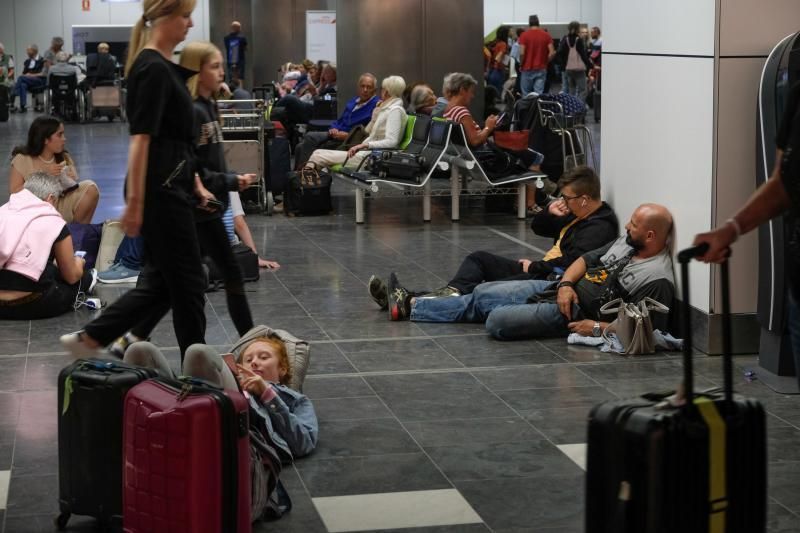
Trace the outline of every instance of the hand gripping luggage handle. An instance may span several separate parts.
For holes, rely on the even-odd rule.
[[[691,405],[693,401],[693,382],[692,335],[688,275],[688,264],[692,259],[703,255],[708,251],[709,246],[706,242],[684,250],[678,253],[678,260],[680,264],[682,281],[683,319],[684,338],[683,351],[684,383],[687,405]],[[724,388],[724,396],[727,405],[731,405],[733,392],[732,350],[731,333],[729,271],[727,258],[720,266],[721,277],[722,305],[722,333]]]

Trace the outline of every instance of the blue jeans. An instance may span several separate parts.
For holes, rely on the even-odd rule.
[[[471,294],[458,297],[423,299],[416,299],[411,311],[410,320],[424,322],[486,322],[486,330],[492,337],[502,340],[510,340],[539,337],[568,335],[567,320],[560,312],[555,302],[526,303],[530,297],[541,294],[554,286],[554,282],[543,280],[489,282],[478,285]],[[577,316],[578,310],[577,305],[573,310],[573,316]]]
[[[19,105],[21,109],[27,107],[27,92],[32,89],[40,88],[45,86],[46,82],[44,77],[27,77],[23,76],[18,79],[16,83],[16,91],[19,98]]]
[[[118,248],[115,258],[115,263],[120,263],[127,268],[133,270],[141,270],[142,268],[143,240],[141,236],[131,238],[126,235],[122,240]]]
[[[489,84],[497,89],[499,95],[502,96],[504,82],[505,80],[505,74],[503,70],[494,69],[490,69],[487,77],[487,81]]]
[[[524,96],[532,92],[536,92],[538,94],[542,94],[544,90],[547,72],[546,70],[531,70],[527,71],[522,71],[520,77],[521,91]]]
[[[796,377],[800,383],[800,303],[795,299],[790,290],[789,297],[788,328],[791,341],[794,358]]]

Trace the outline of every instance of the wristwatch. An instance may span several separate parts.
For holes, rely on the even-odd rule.
[[[600,337],[602,333],[602,330],[599,322],[596,321],[592,329],[592,333],[594,337]]]

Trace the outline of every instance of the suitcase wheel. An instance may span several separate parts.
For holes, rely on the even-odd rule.
[[[64,531],[71,516],[71,513],[61,513],[55,518],[54,522],[56,527],[58,531]]]

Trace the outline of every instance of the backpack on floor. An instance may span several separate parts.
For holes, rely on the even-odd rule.
[[[322,215],[329,214],[332,210],[331,192],[332,176],[326,172],[320,172],[314,168],[308,167],[296,172],[290,173],[286,190],[284,196],[284,209],[286,214],[291,216],[298,215]]]

